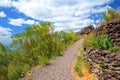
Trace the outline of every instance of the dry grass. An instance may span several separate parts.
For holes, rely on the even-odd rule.
[[[84,75],[83,77],[77,77],[76,80],[98,80],[97,77],[96,77],[91,74],[90,73],[87,69],[83,68],[82,71]]]
[[[86,46],[87,46],[94,37],[95,36],[94,32],[92,32],[88,34],[84,34],[83,37],[84,40],[83,45]]]
[[[86,62],[82,59],[77,59],[79,58],[83,58],[83,52],[84,54],[83,48],[81,48],[80,53],[78,56],[79,56],[75,61],[73,64],[72,69],[72,74],[75,78],[75,80],[98,80],[97,77],[96,77],[90,73],[90,69],[88,63]],[[75,70],[76,65],[79,69],[79,72]],[[79,64],[78,65],[78,63],[79,63]],[[80,77],[80,75],[81,75],[81,76]]]

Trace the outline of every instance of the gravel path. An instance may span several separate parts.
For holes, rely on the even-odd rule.
[[[76,80],[72,77],[71,72],[71,70],[72,64],[76,58],[78,53],[79,53],[82,42],[81,40],[83,39],[76,41],[74,44],[67,48],[64,55],[62,56],[57,57],[53,60],[51,60],[51,64],[47,66],[42,68],[38,68],[34,69],[32,76],[32,80]]]

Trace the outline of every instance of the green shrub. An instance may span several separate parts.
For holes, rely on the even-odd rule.
[[[103,13],[103,17],[104,21],[108,23],[108,22],[112,20],[120,17],[120,12],[116,10],[110,8],[109,7],[107,11]]]
[[[95,48],[99,48],[105,50],[117,51],[117,47],[113,45],[109,38],[108,39],[108,35],[106,33],[105,35],[101,35],[101,36],[98,35],[93,38],[87,46],[90,46]]]
[[[48,57],[42,56],[40,56],[38,60],[38,64],[46,64],[46,65],[50,64]]]
[[[118,51],[118,47],[114,46],[108,49],[112,52],[114,52]]]
[[[23,64],[25,65],[21,65],[22,69],[21,77],[24,77],[24,74],[30,69],[30,65],[28,64]]]
[[[0,65],[0,80],[9,80],[7,75],[8,73],[7,67],[3,66]]]
[[[21,68],[21,66],[17,65],[13,64],[15,63],[10,63],[12,64],[9,64],[8,69],[8,74],[7,74],[9,79],[7,80],[18,80],[20,77],[22,73]]]

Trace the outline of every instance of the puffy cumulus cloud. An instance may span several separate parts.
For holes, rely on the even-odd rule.
[[[55,31],[61,31],[65,29],[64,27],[57,27],[56,26]]]
[[[90,11],[90,9],[94,8],[94,7],[103,5],[110,2],[112,0],[91,0],[93,1],[85,0],[33,0],[35,1],[31,0],[18,0],[20,1],[15,1],[11,4],[15,7],[21,12],[22,12],[28,16],[30,16],[37,19],[41,19],[39,20],[46,18],[48,19],[49,18],[57,16],[64,16],[68,15],[71,16],[78,12],[82,14],[89,13]]]
[[[31,25],[37,23],[33,20],[25,20],[21,18],[17,18],[19,19],[9,19],[9,24],[16,26],[22,26],[23,24],[27,24]]]
[[[2,11],[0,11],[0,17],[6,17],[6,14]]]
[[[5,0],[8,2],[20,12],[25,14],[25,15],[37,20],[44,21],[50,21],[54,23],[55,28],[62,30],[62,29],[73,28],[79,27],[80,29],[83,26],[87,25],[91,23],[92,24],[94,24],[95,21],[92,21],[95,19],[90,19],[89,17],[93,14],[101,13],[103,12],[109,7],[111,7],[107,5],[113,1],[114,0],[91,0],[93,1],[87,0],[22,0],[12,1],[12,4],[10,0]],[[18,25],[20,25],[19,23]]]
[[[11,7],[12,3],[12,0],[0,0],[0,7]]]
[[[11,31],[13,31],[9,28],[7,28],[0,26],[0,42],[6,45],[10,44],[12,40],[11,39],[12,34]]]
[[[58,31],[61,30],[67,30],[72,29],[76,31],[78,29],[79,30],[84,27],[92,24],[95,26],[97,25],[94,25],[94,20],[92,19],[84,19],[82,20],[77,20],[70,22],[66,22],[62,23],[64,22],[60,22],[56,23],[58,22],[54,23],[54,27],[55,25],[57,29],[54,29]]]

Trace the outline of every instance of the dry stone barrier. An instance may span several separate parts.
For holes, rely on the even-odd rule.
[[[102,50],[89,47],[87,47],[86,49],[85,47],[85,52],[84,57],[85,61],[86,61],[90,64],[91,68],[91,72],[98,77],[99,80],[120,80],[120,53],[119,51],[115,53],[111,53],[110,51],[106,50]]]
[[[85,51],[84,56],[85,61],[86,61],[90,64],[91,68],[91,72],[98,77],[99,80],[120,80],[120,51],[115,52],[111,52],[107,50],[96,49],[91,47],[85,47],[84,50]],[[100,25],[102,26],[98,27],[94,30],[95,32],[95,34],[100,35],[104,32],[105,29],[105,33],[107,33],[109,37],[109,38],[113,44],[120,47],[120,18],[116,18],[118,19],[115,19],[111,21],[105,26],[106,25]]]
[[[111,38],[112,43],[113,43],[118,46],[120,46],[120,18],[116,19],[115,19],[109,22],[106,27],[107,35],[108,33],[110,40]]]

